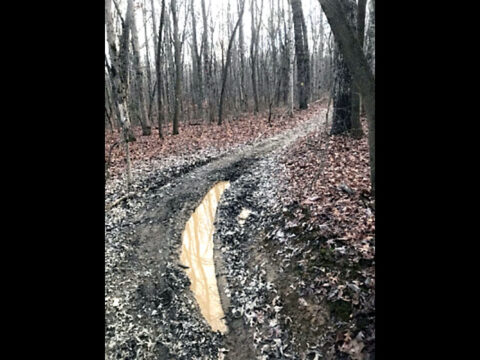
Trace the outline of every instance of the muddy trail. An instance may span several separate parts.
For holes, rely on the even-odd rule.
[[[294,128],[262,141],[227,152],[188,163],[168,167],[169,171],[153,170],[131,190],[137,193],[106,212],[105,229],[105,317],[105,350],[108,359],[300,359],[295,352],[295,341],[288,328],[280,318],[285,302],[278,290],[283,280],[261,242],[273,217],[279,215],[277,192],[280,187],[278,156],[297,139],[321,127],[325,117],[325,108],[307,120]],[[219,181],[227,181],[231,184],[223,193],[215,218],[214,253],[218,287],[228,329],[227,333],[213,332],[201,314],[197,303],[189,288],[190,282],[179,259],[182,242],[182,233],[187,222],[208,191]],[[250,216],[239,220],[239,214],[246,208]]]

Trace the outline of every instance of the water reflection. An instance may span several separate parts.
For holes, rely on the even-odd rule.
[[[208,322],[214,331],[219,331],[223,333],[227,330],[225,321],[221,319],[225,316],[221,304],[215,274],[215,267],[213,257],[213,236],[215,215],[218,202],[224,190],[230,186],[229,181],[223,181],[218,183],[209,191],[188,221],[182,234],[182,249],[180,260],[183,265],[188,267],[186,272],[191,282],[191,288],[200,307],[202,314]]]

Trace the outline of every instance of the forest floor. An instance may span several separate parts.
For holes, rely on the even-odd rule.
[[[253,119],[239,119],[226,125],[227,130],[211,125],[185,127],[176,138],[167,137],[161,146],[155,134],[132,144],[132,165],[133,183],[129,190],[125,189],[123,154],[120,146],[113,151],[111,176],[106,183],[105,244],[105,335],[106,359],[373,359],[375,346],[374,263],[375,241],[374,206],[369,191],[368,149],[365,137],[357,140],[342,136],[327,137],[325,130],[326,104],[317,102],[307,110],[295,113],[294,117],[273,118],[271,128],[263,115]],[[231,181],[218,206],[214,237],[218,283],[229,331],[224,335],[212,331],[202,316],[189,287],[189,280],[179,262],[182,231],[189,217],[211,187],[221,180]],[[238,220],[238,216],[245,207],[252,212],[242,225]],[[110,146],[119,134],[112,134],[106,140]]]

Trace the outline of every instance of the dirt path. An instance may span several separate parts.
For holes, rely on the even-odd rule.
[[[229,243],[228,237],[223,236],[229,220],[228,210],[238,211],[238,206],[248,206],[248,198],[256,191],[259,198],[268,196],[262,186],[274,187],[268,172],[275,168],[272,155],[318,127],[325,117],[323,111],[293,129],[195,167],[187,169],[160,186],[152,187],[141,196],[141,201],[126,203],[123,215],[118,215],[123,209],[114,209],[112,214],[107,214],[106,227],[106,290],[105,298],[106,318],[106,359],[210,359],[225,358],[252,359],[260,353],[253,345],[254,331],[245,326],[241,313],[237,314],[235,306],[239,304],[235,292],[243,284],[232,284],[231,277],[241,278],[230,261],[239,262],[237,268],[249,271],[260,281],[262,271],[255,272],[254,262],[245,267],[246,259],[236,260],[231,258],[242,249]],[[230,331],[226,336],[211,332],[201,316],[189,288],[188,279],[178,262],[182,231],[186,222],[207,191],[217,182],[228,179],[233,185],[225,193],[225,199],[219,207],[218,231],[215,240],[217,249],[216,254],[222,300]],[[258,206],[251,218],[261,222]],[[246,228],[237,226],[240,238],[247,233]],[[258,290],[270,286],[267,281],[261,286],[254,286]],[[110,220],[116,214],[121,220]],[[249,208],[255,208],[255,204],[251,203]],[[258,231],[258,226],[251,231]]]

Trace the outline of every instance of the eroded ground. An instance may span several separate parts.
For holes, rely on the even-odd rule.
[[[338,291],[330,298],[315,286],[305,286],[309,282],[318,286],[325,268],[334,268],[340,259],[317,227],[307,221],[295,223],[295,215],[303,206],[284,200],[288,185],[288,164],[284,160],[291,146],[307,135],[321,132],[325,110],[320,108],[309,120],[300,123],[297,127],[263,140],[228,151],[213,151],[190,157],[174,158],[138,165],[134,170],[134,195],[106,212],[105,271],[106,359],[300,359],[341,358],[366,359],[371,351],[365,332],[358,338],[358,329],[343,317],[356,317],[351,301],[343,300],[346,304],[332,305],[337,299]],[[191,291],[189,279],[179,261],[182,232],[187,221],[207,192],[217,181],[230,181],[230,187],[224,191],[217,210],[214,238],[215,262],[220,295],[229,331],[225,334],[213,332],[202,316]],[[121,178],[114,178],[107,183],[106,200],[109,204],[123,194]],[[350,272],[352,286],[358,274],[353,271],[367,271],[360,266]],[[372,323],[372,314],[366,314],[364,322]],[[353,295],[357,288],[345,286]]]

